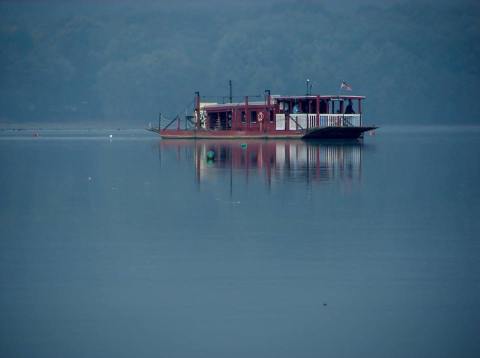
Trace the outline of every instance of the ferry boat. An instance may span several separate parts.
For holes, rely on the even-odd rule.
[[[195,93],[193,115],[186,115],[184,121],[178,116],[162,128],[160,114],[158,128],[150,128],[150,130],[158,133],[162,138],[191,139],[334,139],[355,139],[363,136],[365,132],[375,130],[376,126],[367,126],[363,125],[362,102],[365,96],[341,95],[312,95],[294,96],[272,95],[266,89],[263,101],[250,101],[249,96],[245,96],[242,102],[234,103],[230,92],[230,101],[226,103],[214,103],[202,102],[199,91]]]

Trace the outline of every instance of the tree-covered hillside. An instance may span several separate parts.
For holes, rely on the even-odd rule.
[[[314,93],[336,93],[343,79],[353,86],[354,93],[367,95],[367,117],[374,123],[421,122],[463,123],[480,120],[477,102],[480,67],[480,7],[473,2],[420,2],[391,2],[387,5],[359,5],[355,2],[343,2],[343,6],[328,6],[328,2],[287,0],[258,2],[192,1],[146,2],[0,1],[0,123],[46,122],[114,124],[141,126],[154,121],[159,110],[170,116],[182,110],[197,90],[206,95],[226,95],[228,79],[233,79],[235,95],[260,94],[267,88],[278,94],[304,94],[306,77],[311,79]]]

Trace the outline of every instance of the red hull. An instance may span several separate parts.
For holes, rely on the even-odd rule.
[[[376,127],[326,127],[307,130],[285,131],[264,132],[225,130],[182,130],[168,129],[159,131],[154,129],[151,130],[160,134],[161,138],[182,139],[355,139],[360,137],[364,132],[376,129]]]

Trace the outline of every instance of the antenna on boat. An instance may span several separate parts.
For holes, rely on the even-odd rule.
[[[306,94],[307,96],[310,95],[311,87],[310,83],[310,79],[307,78],[306,81]]]
[[[233,103],[232,85],[232,80],[229,80],[229,102],[232,103]]]

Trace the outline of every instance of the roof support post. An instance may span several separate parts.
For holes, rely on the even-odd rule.
[[[359,125],[362,126],[362,100],[360,97],[358,100],[358,112],[360,116],[359,119]]]
[[[195,92],[195,105],[196,123],[196,129],[199,129],[201,125],[200,106],[200,94],[197,90],[197,92]]]
[[[235,109],[232,109],[232,124],[231,129],[236,130],[238,128],[237,121],[237,108],[233,108]]]
[[[321,126],[319,124],[320,102],[320,97],[318,96],[316,96],[316,125],[317,127]]]
[[[271,97],[270,90],[265,90],[266,99],[265,97],[266,102],[265,111],[265,115],[263,119],[264,122],[263,125],[264,130],[268,129],[270,127],[271,123],[270,123]]]

